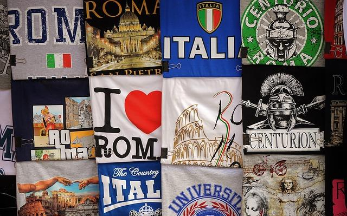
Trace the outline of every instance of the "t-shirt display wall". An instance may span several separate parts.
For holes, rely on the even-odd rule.
[[[347,215],[345,192],[347,188],[347,172],[345,168],[347,149],[347,91],[346,76],[347,0],[127,0],[0,0],[0,155],[0,193],[1,199],[0,216],[96,216],[100,215],[141,216],[296,216]]]

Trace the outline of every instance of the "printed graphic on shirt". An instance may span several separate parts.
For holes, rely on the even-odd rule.
[[[92,130],[87,130],[85,131],[76,131],[70,132],[71,144],[71,148],[87,148],[88,154],[88,158],[95,158],[95,150],[94,135],[94,131]]]
[[[252,0],[244,12],[242,19],[242,42],[243,46],[248,48],[247,60],[252,64],[280,65],[299,66],[313,66],[317,59],[321,54],[323,44],[323,28],[322,19],[318,10],[312,1],[303,1],[299,0],[287,1],[283,0],[277,1],[273,0],[263,1]]]
[[[63,123],[64,125],[63,118],[64,120],[63,113],[63,106],[61,105],[44,105],[42,106],[34,106],[33,109],[33,119],[34,135],[34,139],[35,147],[48,147],[49,145],[49,140],[48,138],[49,130],[60,130],[64,128]]]
[[[209,215],[220,216],[224,215],[237,216],[241,216],[242,198],[242,169],[218,168],[212,167],[186,166],[162,165],[162,172],[163,215],[168,216],[184,216],[188,215],[201,216]]]
[[[88,97],[67,97],[65,98],[66,110],[66,125],[67,129],[93,128],[92,127],[92,116],[90,98]]]
[[[324,79],[324,74],[317,71],[305,71],[295,72],[293,67],[293,71],[284,71],[279,68],[267,69],[275,73],[267,72],[255,75],[253,70],[245,68],[243,80],[249,87],[251,83],[254,89],[260,90],[260,94],[256,91],[247,89],[245,86],[243,90],[243,95],[244,129],[249,138],[249,143],[245,144],[246,150],[253,151],[318,151],[324,144],[324,110],[325,104]],[[312,85],[309,77],[314,74],[318,82]]]
[[[84,0],[84,4],[87,24],[86,25],[88,72],[90,76],[101,75],[161,75],[161,62],[159,12],[159,0],[123,0],[119,1],[95,0]]]
[[[241,216],[241,208],[239,207],[241,203],[241,196],[228,187],[222,187],[221,185],[209,184],[199,184],[197,185],[193,185],[189,187],[184,191],[177,195],[176,199],[171,202],[169,209],[174,212],[176,216],[195,215],[199,216],[208,215],[221,215]],[[182,198],[186,198],[185,202],[181,202]]]
[[[83,131],[70,130],[72,129],[80,129],[81,125],[92,127],[92,120],[90,100],[89,97],[65,97],[66,107],[66,114],[65,119],[63,114],[63,105],[49,105],[33,106],[33,116],[34,138],[34,145],[36,149],[31,151],[31,160],[55,160],[78,159],[86,159],[95,157],[95,146],[93,138],[93,130]],[[64,118],[66,122],[66,125],[69,130],[65,130],[64,125]],[[76,121],[78,121],[76,126]]]
[[[136,216],[142,216],[146,215],[157,216],[162,216],[161,201],[161,174],[160,161],[155,162],[142,162],[120,163],[99,164],[98,166],[100,183],[100,215],[110,216],[113,215]]]
[[[328,107],[329,112],[326,113],[326,121],[330,124],[326,124],[325,141],[326,146],[340,146],[343,142],[343,135],[344,123],[347,111],[347,84],[346,82],[347,76],[346,71],[339,69],[344,66],[344,62],[339,60],[328,60],[326,69],[327,91],[327,101],[326,103]]]
[[[85,27],[82,1],[76,0],[65,0],[58,2],[50,1],[40,2],[33,0],[24,1],[8,0],[9,11],[8,13],[11,54],[15,56],[16,65],[12,67],[13,77],[16,80],[43,78],[65,78],[82,77],[86,76],[85,51]]]
[[[161,12],[161,25],[163,61],[168,61],[168,71],[164,73],[164,77],[215,77],[219,76],[228,77],[237,77],[241,76],[241,59],[236,57],[241,43],[239,16],[240,1],[229,1],[225,0],[213,1],[202,1],[194,0],[189,2],[182,0],[177,1],[163,0],[160,2]]]
[[[178,79],[170,80],[164,80],[164,92],[168,95],[163,97],[163,121],[165,126],[163,136],[163,148],[168,148],[168,153],[167,158],[162,158],[162,163],[168,163],[172,164],[229,167],[242,167],[242,131],[241,80],[240,78],[216,79],[197,79],[192,78]],[[190,90],[187,93],[188,85]]]
[[[6,0],[1,0],[0,3],[0,27],[2,31],[0,31],[0,37],[1,41],[0,46],[0,89],[9,89],[10,87],[11,74],[10,59],[10,45],[8,28],[8,13],[7,4]]]
[[[160,158],[161,138],[161,92],[162,76],[142,76],[134,80],[133,77],[126,76],[114,77],[99,76],[90,78],[90,86],[94,128],[96,149],[97,163],[114,162],[119,162],[143,160],[156,160]]]
[[[17,178],[17,185],[18,191],[17,196],[18,216],[35,215],[98,215],[99,188],[96,167],[92,170],[84,170],[96,165],[95,164],[75,163],[64,164],[66,168],[63,170],[61,165],[53,165],[49,162],[39,162],[44,165],[37,166],[36,164],[32,166],[26,165],[20,165],[20,172]],[[75,161],[78,162],[83,162],[94,163],[93,161]],[[37,175],[27,176],[28,173],[34,173]],[[69,171],[65,170],[69,166]],[[79,175],[71,172],[77,172]],[[26,162],[29,163],[34,163],[36,162]],[[82,170],[84,173],[80,174]]]
[[[243,192],[243,201],[242,211],[246,216],[255,215],[281,215],[285,216],[298,215],[310,215],[325,216],[325,165],[324,156],[293,156],[283,155],[279,156],[269,155],[258,155],[246,156],[245,154],[244,167]]]
[[[330,1],[325,1],[325,24],[324,28],[325,40],[330,45],[330,49],[329,53],[325,53],[324,57],[327,59],[335,58],[338,59],[347,59],[345,41],[344,37],[343,18],[343,4],[344,0],[332,0]]]
[[[345,202],[345,193],[344,180],[340,179],[334,179],[332,183],[332,192],[333,198],[332,196],[333,210],[333,215],[336,216],[342,216],[347,214],[347,208]]]

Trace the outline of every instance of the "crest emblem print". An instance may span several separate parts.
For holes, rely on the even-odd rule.
[[[221,22],[222,18],[222,4],[217,2],[201,2],[197,4],[197,15],[199,23],[202,29],[208,33],[213,33],[219,26]]]
[[[300,9],[301,1],[291,1],[291,3],[281,2],[273,0],[268,0],[268,4],[261,4],[260,1],[253,0],[246,9],[243,14],[241,23],[242,39],[242,46],[247,47],[248,51],[247,57],[249,62],[253,64],[304,66],[311,66],[315,63],[321,52],[323,44],[323,34],[322,36],[323,26],[322,19],[319,12],[314,4],[310,1],[305,3],[305,7]],[[256,14],[252,14],[253,9],[259,12]]]

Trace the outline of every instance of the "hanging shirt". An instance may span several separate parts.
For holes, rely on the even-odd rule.
[[[86,17],[86,45],[87,53],[88,75],[92,76],[101,75],[162,75],[160,42],[160,31],[159,0],[134,0],[130,1],[124,0],[111,1],[107,0],[84,0],[84,9]]]
[[[95,158],[95,149],[92,125],[92,117],[91,104],[89,96],[89,91],[88,78],[82,79],[41,80],[14,81],[12,84],[12,94],[15,135],[19,143],[16,149],[17,161],[38,160],[58,160],[81,159]]]
[[[31,0],[8,0],[9,13],[9,28],[11,51],[11,55],[14,55],[15,63],[12,67],[13,75],[13,80],[18,80],[42,78],[65,78],[82,77],[86,76],[85,49],[85,28],[82,2],[79,0],[69,0],[57,1],[45,0],[41,1]]]
[[[162,155],[162,163],[167,164],[193,165],[227,167],[242,167],[243,146],[241,93],[242,87],[242,82],[241,78],[175,78],[173,79],[164,79],[163,86],[163,148],[167,150],[167,155]]]
[[[230,215],[241,216],[242,191],[242,182],[243,170],[239,169],[208,167],[184,166],[162,165],[162,193],[163,199],[162,203],[163,209],[163,215],[168,216],[191,215]]]
[[[0,114],[0,152],[1,156],[0,163],[0,175],[15,175],[15,151],[14,136],[14,132],[12,118],[11,94],[11,90],[0,90],[1,111]]]
[[[243,200],[242,211],[244,215],[284,215],[288,216],[297,215],[325,215],[325,159],[324,155],[273,155],[256,154],[252,155],[245,155],[244,166],[243,189]],[[317,208],[312,208],[313,205]]]
[[[326,206],[326,215],[331,215],[336,216],[340,215],[347,214],[347,210],[345,202],[346,202],[345,197],[344,189],[345,187],[344,174],[341,170],[341,165],[344,164],[343,157],[344,159],[344,153],[343,148],[339,147],[330,147],[325,149],[326,155],[326,166],[327,170],[326,177],[327,185],[326,192],[326,196],[329,201]]]
[[[305,66],[324,67],[323,49],[324,45],[323,30],[323,18],[324,0],[298,1],[284,1],[270,0],[265,2],[256,0],[241,0],[241,20],[242,46],[246,48],[247,55],[243,55],[242,63],[246,65],[252,64],[271,65]]]
[[[1,201],[0,204],[1,214],[6,215],[17,215],[16,195],[16,177],[17,176],[13,175],[8,176],[0,175],[0,192],[1,190],[0,197]]]
[[[75,214],[82,215],[98,215],[99,187],[98,183],[97,168],[95,161],[89,160],[79,160],[77,161],[65,161],[23,162],[17,163],[17,200],[18,216],[33,215],[59,215],[71,215]]]
[[[99,76],[97,77],[89,77],[93,117],[93,123],[95,135],[96,147],[96,159],[98,163],[122,162],[137,161],[156,160],[160,158],[161,142],[161,124],[162,76],[140,76],[142,77],[126,76],[113,77],[107,76]]]
[[[182,0],[163,0],[160,2],[161,18],[161,41],[163,57],[163,61],[167,63],[167,69],[164,73],[164,77],[237,77],[241,76],[241,59],[237,58],[241,41],[239,16],[240,0],[235,0],[231,1],[225,0],[214,2],[195,0],[188,1]]]
[[[345,41],[344,37],[343,18],[343,8],[344,0],[332,0],[330,1],[325,1],[325,4],[324,35],[326,43],[330,45],[330,50],[323,56],[327,59],[347,59]]]
[[[8,28],[8,16],[7,0],[1,0],[0,3],[0,27],[2,31],[0,33],[1,42],[0,43],[0,89],[9,89],[10,87],[11,74],[10,59],[10,46]]]
[[[347,110],[347,83],[344,81],[347,80],[347,70],[341,70],[341,68],[345,67],[345,60],[327,60],[326,63],[325,73],[326,79],[326,94],[327,98],[326,103],[327,108],[326,117],[327,121],[325,125],[325,144],[330,147],[335,146],[339,146],[343,143],[344,123],[346,115]]]
[[[98,170],[100,182],[100,216],[123,215],[125,216],[140,215],[162,216],[161,201],[161,170],[160,161],[154,162],[139,162],[117,163],[98,164]]]
[[[279,151],[319,151],[324,146],[325,112],[325,79],[324,68],[269,66],[243,66],[243,91],[242,89],[243,119],[244,132],[249,140],[244,144],[248,151],[258,152]]]

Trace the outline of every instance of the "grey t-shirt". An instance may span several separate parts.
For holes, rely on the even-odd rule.
[[[33,78],[59,78],[66,77],[68,78],[86,76],[85,49],[85,31],[83,9],[83,2],[78,0],[60,0],[62,1],[43,0],[39,1],[35,0],[8,0],[9,14],[9,28],[10,34],[11,54],[15,55],[16,65],[12,67],[14,81]]]
[[[71,215],[72,212],[77,213],[81,213],[84,215],[98,215],[98,209],[99,189],[97,175],[97,167],[94,160],[80,160],[76,161],[59,161],[19,162],[16,164],[17,174],[17,199],[18,215],[40,215],[42,210],[50,215],[57,215],[56,212],[65,215]]]
[[[9,60],[10,52],[10,48],[8,28],[8,20],[7,11],[8,13],[7,6],[7,1],[5,0],[0,0],[0,53],[0,89],[10,89],[11,73],[11,69]]]
[[[162,164],[162,201],[163,215],[167,216],[190,215],[230,215],[241,216],[242,189],[242,182],[243,170],[238,168],[220,168],[212,167],[186,166],[166,165]]]

